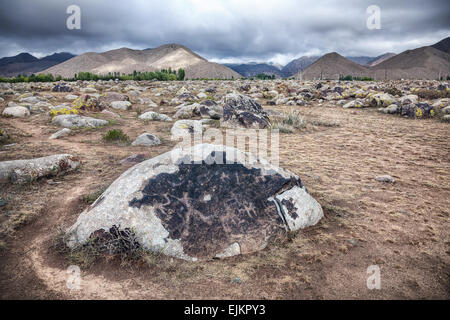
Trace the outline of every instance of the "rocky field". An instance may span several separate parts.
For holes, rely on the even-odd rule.
[[[450,290],[450,240],[449,236],[450,194],[450,87],[448,82],[428,81],[386,81],[382,82],[271,80],[257,81],[226,81],[122,82],[20,83],[0,85],[0,299],[65,299],[330,299],[448,299]],[[174,251],[150,251],[126,237],[120,238],[120,250],[112,252],[84,243],[74,249],[65,238],[68,228],[74,225],[82,212],[88,212],[93,208],[121,209],[106,206],[112,197],[107,188],[129,168],[170,151],[178,144],[174,136],[207,132],[209,128],[225,133],[228,128],[256,129],[279,134],[279,159],[280,175],[301,187],[306,186],[310,196],[320,204],[323,215],[294,232],[292,228],[268,240],[260,250],[240,248],[239,254],[225,258],[206,244],[207,255],[198,255],[200,261],[194,262]],[[372,265],[380,267],[381,289],[367,289],[367,268]],[[67,268],[72,265],[80,266],[82,283],[79,290],[69,289]],[[269,182],[260,181],[253,190],[270,191]],[[215,209],[227,213],[228,203],[215,203]],[[250,243],[254,239],[244,232],[238,235]],[[259,195],[244,188],[245,198]],[[274,228],[264,228],[266,235]],[[238,137],[243,131],[233,131]],[[192,256],[199,252],[191,248]],[[168,192],[163,182],[160,187]]]

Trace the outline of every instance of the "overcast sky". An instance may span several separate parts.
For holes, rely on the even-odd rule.
[[[326,1],[314,0],[167,0],[126,0],[120,1],[86,0],[1,0],[0,21],[0,57],[16,55],[21,52],[29,52],[39,57],[55,52],[65,51],[78,54],[90,51],[100,52],[123,47],[138,49],[150,48],[169,43],[176,43],[184,45],[208,59],[217,62],[269,61],[283,64],[303,55],[319,55],[333,51],[348,56],[376,56],[386,52],[398,53],[408,49],[432,44],[450,35],[450,6],[448,0],[407,0],[403,1],[383,0]],[[81,30],[69,30],[66,26],[67,15],[66,10],[73,3],[81,8]],[[369,5],[378,5],[381,10],[381,30],[369,30],[366,23],[368,16],[366,10]]]

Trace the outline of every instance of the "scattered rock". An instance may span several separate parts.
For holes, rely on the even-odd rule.
[[[8,204],[8,201],[1,198],[0,199],[0,207],[2,207]]]
[[[120,115],[117,114],[109,110],[105,109],[101,111],[101,113],[115,118],[120,118]]]
[[[0,182],[25,183],[30,182],[42,177],[56,175],[74,170],[79,167],[81,161],[69,154],[58,154],[39,158],[23,160],[4,161],[0,162]]]
[[[393,183],[395,182],[395,180],[392,176],[388,175],[380,175],[382,176],[378,176],[374,179],[377,180],[378,182]]]
[[[2,144],[9,140],[10,137],[9,136],[6,130],[4,129],[0,129],[0,144]]]
[[[172,140],[177,140],[191,134],[198,133],[196,134],[202,133],[202,122],[198,120],[177,120],[173,125],[171,129]]]
[[[446,107],[441,110],[443,114],[450,114],[450,106],[448,106]]]
[[[188,119],[200,114],[199,110],[201,106],[197,103],[192,103],[194,104],[189,104],[187,105],[183,104],[177,107],[178,111],[175,113],[174,118],[179,119]]]
[[[150,133],[143,133],[135,139],[132,143],[133,146],[150,146],[157,145],[161,144],[161,143],[160,139],[156,136]]]
[[[436,111],[433,106],[428,105],[430,104],[424,103],[419,103],[415,104],[410,104],[402,105],[400,111],[401,115],[412,118],[422,118],[431,117],[435,115]]]
[[[351,101],[343,105],[343,108],[359,108],[363,107],[363,101],[359,99],[358,99]]]
[[[18,118],[22,118],[30,116],[30,112],[26,107],[20,106],[15,106],[11,107],[7,107],[4,109],[2,114],[5,116],[15,117]]]
[[[53,118],[52,123],[59,126],[67,128],[88,127],[98,127],[107,125],[108,121],[85,116],[75,115],[59,115]]]
[[[131,104],[129,101],[112,101],[110,105],[113,109],[126,110],[130,110],[132,105]]]
[[[223,116],[221,120],[221,126],[234,128],[235,127],[262,129],[270,127],[270,122],[267,114],[259,103],[247,96],[239,94],[227,94],[224,99]]]
[[[72,101],[77,99],[78,97],[77,95],[69,94],[64,97],[67,101],[68,100]]]
[[[49,139],[58,139],[69,135],[72,131],[68,128],[64,128],[51,135]]]
[[[73,91],[72,87],[63,83],[59,84],[56,84],[52,89],[53,92],[71,92]]]
[[[142,162],[148,159],[150,155],[146,154],[135,154],[121,160],[120,163],[123,165],[134,165],[138,163]]]
[[[152,111],[149,111],[144,113],[139,116],[139,119],[149,120],[158,121],[164,121],[169,122],[174,121],[169,116]]]

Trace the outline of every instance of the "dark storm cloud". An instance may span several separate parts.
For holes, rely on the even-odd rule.
[[[228,1],[198,0],[133,1],[43,0],[3,0],[0,15],[0,56],[12,55],[25,51],[41,55],[63,50],[78,54],[88,51],[103,51],[125,46],[138,49],[158,46],[167,43],[181,43],[207,58],[219,61],[244,60],[270,60],[284,63],[293,58],[306,54],[321,54],[332,51],[347,55],[377,55],[388,51],[399,52],[408,49],[431,44],[450,35],[450,9],[447,1],[392,1],[384,0],[356,1],[281,0],[259,1],[232,0]],[[71,3],[81,7],[81,30],[67,30],[66,25],[66,9]],[[370,4],[381,7],[381,30],[369,30],[366,26],[367,14],[366,9]]]

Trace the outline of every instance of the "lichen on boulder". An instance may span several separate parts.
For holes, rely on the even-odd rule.
[[[121,230],[132,230],[138,242],[143,248],[190,261],[203,260],[253,252],[263,249],[271,238],[285,236],[287,231],[294,231],[317,223],[323,215],[320,204],[309,195],[298,176],[235,148],[218,145],[200,144],[186,149],[176,149],[133,166],[121,175],[91,206],[80,215],[76,223],[67,230],[68,245],[73,247],[85,243],[95,232],[106,232],[115,226]]]

